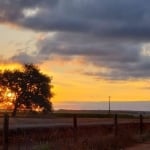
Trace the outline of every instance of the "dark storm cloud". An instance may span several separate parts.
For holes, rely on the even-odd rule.
[[[44,62],[42,61],[46,60],[50,58],[50,56],[44,55],[32,54],[25,52],[19,52],[19,53],[15,55],[10,58],[12,62],[13,61],[23,63],[34,63],[38,64]]]
[[[37,63],[38,61],[38,59],[36,57],[32,56],[31,55],[24,52],[20,52],[20,53],[12,57],[11,60],[14,61],[25,63],[34,63],[32,62]]]
[[[11,59],[23,62],[29,62],[40,63],[46,60],[51,60],[55,59],[55,56],[63,57],[67,62],[74,58],[82,56],[86,62],[87,66],[91,64],[99,69],[95,72],[89,70],[81,72],[80,73],[98,78],[102,77],[108,80],[123,80],[132,79],[149,78],[150,74],[150,56],[144,55],[142,48],[143,44],[136,41],[121,41],[116,39],[107,41],[97,37],[91,36],[88,34],[81,34],[67,33],[56,33],[53,36],[49,35],[43,39],[37,42],[37,47],[38,51],[33,55],[25,53],[21,53]],[[100,68],[103,67],[109,71],[104,72]]]
[[[142,0],[98,0],[54,0],[10,0],[4,0],[6,1],[0,0],[0,18],[1,22],[8,22],[20,25],[34,30],[47,31],[51,31],[86,32],[92,33],[104,37],[115,37],[113,36],[119,37],[130,38],[128,37],[135,38],[150,38],[150,23],[149,19],[150,15],[149,4],[150,6],[150,1],[146,0],[142,1]],[[24,14],[24,10],[33,9],[38,8],[39,11],[34,15],[29,17]]]
[[[82,34],[64,33],[58,33],[60,34],[55,34],[52,38],[48,36],[44,39],[39,41],[37,45],[39,52],[40,55],[45,54],[45,55],[54,54],[69,56],[74,55],[80,55],[92,58],[98,56],[98,58],[101,57],[101,61],[107,60],[107,59],[115,61],[122,61],[127,62],[138,61],[139,57],[139,52],[140,46],[141,45],[136,42],[120,42],[120,40],[113,40],[109,41],[103,40],[93,36],[93,37],[88,34]]]
[[[76,57],[81,56],[84,58],[87,63],[88,64],[86,65],[91,64],[95,66],[100,69],[96,71],[98,72],[91,72],[89,71],[85,72],[81,72],[87,75],[95,76],[96,78],[98,77],[102,77],[106,79],[117,80],[129,79],[138,78],[149,78],[150,74],[150,56],[147,56],[141,53],[143,52],[142,48],[142,43],[136,42],[134,42],[115,40],[108,41],[100,39],[97,37],[92,37],[87,34],[83,34],[63,33],[58,33],[60,34],[56,34],[52,37],[48,36],[44,39],[39,41],[37,45],[39,51],[38,55],[42,56],[51,56],[56,55],[68,58],[68,59]],[[109,71],[105,72],[101,71],[101,67],[105,67]]]
[[[58,0],[43,0],[45,1],[39,0],[24,0],[26,1],[22,0],[4,0],[6,1],[0,0],[0,22],[3,23],[7,22],[9,23],[13,23],[19,25],[23,25],[22,22],[25,22],[26,19],[23,13],[24,10],[27,9],[34,9],[38,7],[43,7],[49,5],[47,6],[51,7],[56,4],[57,4]]]
[[[10,23],[36,31],[48,33],[55,32],[55,36],[48,36],[44,39],[37,42],[37,50],[35,54],[29,54],[25,51],[18,54],[11,59],[19,61],[41,62],[52,58],[54,59],[56,55],[63,57],[68,61],[73,58],[82,56],[87,63],[87,65],[91,64],[99,68],[96,72],[85,71],[84,74],[113,80],[120,79],[119,80],[137,78],[149,78],[150,74],[150,60],[149,56],[143,55],[141,54],[143,45],[149,42],[150,38],[150,1],[148,0],[6,0],[4,1],[0,0],[0,23]],[[108,71],[106,72],[101,70],[101,66],[105,67]]]

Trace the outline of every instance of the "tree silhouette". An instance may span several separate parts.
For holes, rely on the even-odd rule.
[[[16,116],[17,109],[18,109],[22,106],[24,107],[32,110],[34,108],[38,107],[42,109],[43,111],[50,112],[52,111],[52,104],[50,101],[51,97],[52,99],[53,94],[51,91],[52,86],[51,83],[52,78],[51,78],[44,74],[40,72],[40,70],[35,65],[31,64],[24,64],[23,69],[24,67],[23,71],[17,70],[12,71],[8,70],[4,70],[6,71],[0,73],[0,86],[9,88],[14,94],[15,92],[15,99],[13,103],[14,104],[14,108],[12,114],[12,116]]]

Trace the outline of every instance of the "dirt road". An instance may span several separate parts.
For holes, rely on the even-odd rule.
[[[44,127],[49,127],[66,126],[73,126],[73,118],[54,118],[50,119],[40,118],[10,118],[9,121],[9,127],[10,129],[21,128]],[[77,118],[77,122],[79,126],[86,125],[113,125],[114,123],[114,122],[113,118]],[[119,119],[118,122],[119,124],[130,123],[139,123],[139,120],[137,119]],[[0,118],[0,129],[4,128],[3,127],[3,118]]]

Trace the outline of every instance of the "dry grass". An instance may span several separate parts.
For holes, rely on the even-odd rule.
[[[144,140],[150,139],[150,124],[144,124],[144,133],[141,137],[139,134],[139,120],[137,119],[120,118],[117,123],[129,122],[125,124],[119,124],[118,131],[118,135],[116,136],[114,135],[113,118],[79,118],[77,123],[88,123],[92,122],[101,123],[105,123],[105,125],[100,124],[89,126],[79,126],[77,130],[71,127],[55,127],[45,128],[41,128],[19,129],[9,130],[9,150],[120,150],[133,145]],[[72,126],[73,118],[63,118],[59,119],[55,118],[48,119],[26,118],[10,118],[10,126],[17,125],[21,125],[21,127],[26,124],[31,124],[35,125],[42,122],[47,124],[56,123],[70,123]],[[2,137],[1,139],[2,134],[0,132],[0,144],[2,144]],[[3,121],[1,118],[0,122],[3,123]]]
[[[118,150],[123,149],[126,147],[133,145],[139,140],[139,135],[138,128],[139,127],[134,124],[130,124],[126,125],[123,125],[119,126],[119,131],[118,136],[114,136],[113,126],[105,126],[107,125],[84,127],[80,127],[76,130],[70,127],[65,128],[61,127],[62,128],[38,129],[23,130],[12,131],[11,130],[9,139],[10,143],[10,150]],[[148,131],[147,133],[146,131],[147,135],[148,137]]]

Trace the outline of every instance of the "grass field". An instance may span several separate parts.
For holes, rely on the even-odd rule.
[[[144,123],[144,129],[142,135],[139,134],[139,120],[138,115],[122,114],[118,115],[118,133],[115,137],[114,130],[114,114],[102,114],[76,113],[78,126],[75,129],[73,126],[73,119],[74,113],[68,113],[64,112],[62,113],[57,113],[49,115],[35,114],[26,115],[20,114],[15,118],[10,118],[9,123],[10,127],[14,125],[14,128],[9,130],[9,150],[71,150],[118,150],[126,148],[124,147],[129,147],[141,141],[150,139],[150,123]],[[2,132],[3,118],[0,119],[1,129],[0,136],[0,142],[2,146]],[[144,122],[149,122],[149,118],[147,115],[144,119]],[[28,128],[24,128],[27,125],[33,125]],[[68,123],[68,127],[63,125]],[[62,125],[57,125],[62,122]],[[89,123],[93,123],[90,126]],[[47,125],[46,127],[41,125]],[[39,123],[41,126],[38,126]]]
[[[48,129],[43,128],[37,129],[20,129],[13,131],[12,130],[9,134],[9,145],[10,143],[9,149],[12,150],[18,150],[16,149],[25,150],[52,150],[71,150],[69,149],[78,150],[118,150],[131,146],[144,139],[148,139],[150,134],[149,126],[145,128],[145,132],[142,134],[145,136],[141,136],[140,137],[138,128],[139,127],[134,124],[127,124],[125,125],[120,125],[119,128],[119,132],[117,136],[114,135],[114,130],[113,126],[108,126],[104,125],[98,126],[92,126],[80,127],[79,126],[77,130],[75,130],[71,127],[50,128]]]

